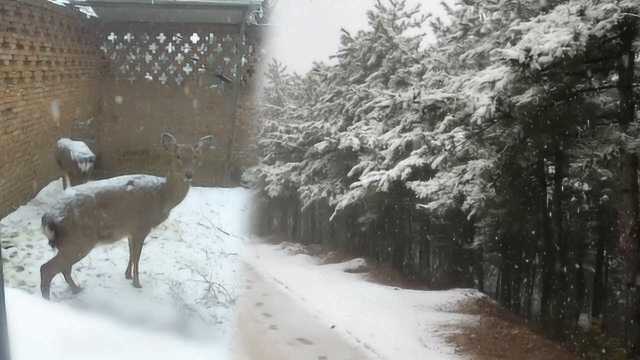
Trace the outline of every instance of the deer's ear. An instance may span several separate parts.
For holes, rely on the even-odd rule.
[[[168,151],[170,151],[174,150],[177,144],[176,138],[171,134],[169,133],[163,133],[161,136],[161,143],[164,148]]]
[[[204,137],[199,140],[195,147],[198,151],[206,150],[215,148],[215,144],[214,137],[210,135]]]

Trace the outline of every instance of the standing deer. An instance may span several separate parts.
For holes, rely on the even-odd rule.
[[[205,136],[194,146],[178,144],[173,135],[166,133],[161,136],[161,144],[171,155],[171,163],[167,176],[163,178],[149,175],[128,175],[93,182],[74,187],[74,191],[65,195],[54,207],[42,217],[42,229],[52,247],[58,249],[58,253],[41,267],[41,290],[43,298],[48,299],[50,295],[50,283],[55,275],[61,272],[74,294],[82,290],[71,277],[72,266],[83,258],[99,243],[108,244],[128,237],[129,249],[129,260],[125,273],[126,279],[133,279],[133,287],[141,288],[139,277],[139,262],[144,240],[152,229],[167,219],[171,210],[185,198],[189,189],[195,166],[200,164],[199,159],[204,149],[213,147],[213,136]]]
[[[93,170],[96,158],[94,154],[84,142],[80,141],[76,141],[66,138],[62,138],[57,141],[57,146],[55,156],[56,161],[63,174],[63,189],[73,186],[81,184],[87,181]]]

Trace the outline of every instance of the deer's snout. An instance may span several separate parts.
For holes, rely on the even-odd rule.
[[[193,172],[192,170],[189,170],[185,171],[185,178],[188,180],[192,180],[193,176]]]

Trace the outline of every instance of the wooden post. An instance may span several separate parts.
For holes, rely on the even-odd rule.
[[[243,21],[240,25],[240,38],[238,51],[234,62],[237,67],[237,72],[232,84],[233,88],[232,98],[233,108],[231,119],[231,127],[226,152],[224,167],[224,178],[223,182],[225,186],[232,186],[238,184],[232,184],[231,173],[233,166],[232,162],[234,161],[233,154],[233,149],[235,145],[238,122],[239,110],[238,112],[241,88],[241,73],[243,69],[242,64],[242,59],[245,55],[247,51],[246,41],[248,41],[246,29],[246,19],[249,12],[248,10],[243,12]]]
[[[5,302],[4,285],[3,270],[2,257],[2,246],[0,246],[0,360],[9,360],[10,358],[9,350],[8,333],[7,321],[6,312]]]

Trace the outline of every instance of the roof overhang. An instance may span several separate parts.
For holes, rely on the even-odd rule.
[[[97,16],[104,22],[148,22],[193,23],[239,24],[246,20],[246,13],[260,5],[261,0],[225,0],[195,1],[159,0],[70,0],[75,6],[90,6]]]

